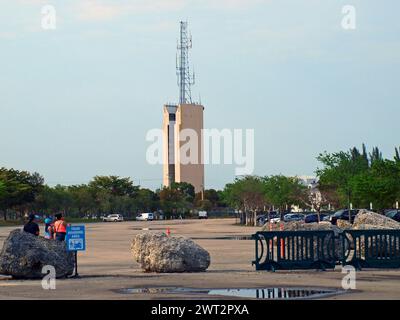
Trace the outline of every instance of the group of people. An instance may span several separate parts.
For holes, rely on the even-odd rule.
[[[64,219],[62,214],[56,214],[54,219],[51,217],[46,218],[44,222],[45,222],[45,228],[44,237],[47,239],[54,239],[60,241],[64,241],[66,236],[67,230],[67,225]],[[39,217],[31,213],[28,218],[28,222],[24,226],[24,231],[39,237],[40,231],[39,224],[35,221],[39,220]]]

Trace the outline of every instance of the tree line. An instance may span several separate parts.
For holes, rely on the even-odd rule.
[[[30,213],[36,213],[44,215],[53,215],[57,213],[62,213],[66,216],[75,217],[98,217],[115,213],[122,214],[127,217],[133,218],[139,213],[160,211],[167,217],[186,215],[195,209],[208,210],[220,206],[225,206],[219,200],[219,193],[215,190],[205,190],[204,197],[200,194],[195,194],[194,187],[187,183],[174,183],[170,187],[154,191],[135,185],[130,178],[115,176],[96,176],[87,184],[74,185],[70,186],[57,185],[53,187],[46,185],[42,176],[37,173],[32,173],[2,167],[0,171],[0,214],[3,220],[12,219],[17,220]]]
[[[393,208],[400,199],[400,147],[395,149],[395,156],[391,159],[385,159],[378,147],[372,148],[372,152],[368,153],[365,144],[360,151],[356,146],[347,152],[325,153],[319,155],[318,160],[323,166],[317,169],[316,173],[319,178],[319,188],[323,196],[322,202],[326,204],[328,202],[338,207],[348,207],[352,204],[354,208],[368,208],[372,205],[373,209],[377,211],[381,211],[388,208]]]
[[[154,191],[138,186],[129,178],[114,176],[96,176],[87,184],[68,186],[57,185],[52,187],[45,184],[41,174],[4,168],[0,168],[0,214],[3,219],[19,219],[30,213],[49,215],[60,213],[75,217],[96,216],[117,213],[133,218],[137,213],[161,211],[166,217],[191,215],[196,210],[234,210],[239,214],[241,224],[255,225],[257,214],[274,209],[282,214],[290,211],[294,205],[305,210],[313,210],[317,211],[342,208],[369,208],[371,204],[376,211],[394,207],[396,202],[400,200],[400,148],[395,148],[395,155],[393,159],[385,159],[378,147],[373,149],[369,154],[364,144],[360,150],[355,147],[347,151],[320,154],[317,158],[321,166],[316,171],[318,182],[317,188],[307,186],[298,178],[281,175],[263,176],[247,176],[235,179],[232,183],[227,184],[223,190],[210,189],[196,194],[193,186],[187,183],[175,183],[170,186]]]

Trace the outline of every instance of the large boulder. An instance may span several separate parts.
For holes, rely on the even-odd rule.
[[[356,215],[353,225],[353,229],[359,230],[366,229],[400,229],[400,223],[392,219],[374,212],[366,210],[362,210]]]
[[[392,219],[374,212],[366,210],[362,210],[357,215],[352,226],[352,230],[393,230],[400,229],[400,223]],[[385,237],[381,238],[383,239],[370,238],[368,246],[369,250],[369,256],[384,256],[387,254],[385,248],[389,246]],[[365,256],[365,237],[362,235],[359,244],[359,248],[362,258],[366,257]],[[397,241],[396,241],[390,245],[394,251],[396,256],[398,256],[399,249],[399,245]],[[350,245],[353,249],[355,240],[350,237],[351,243]]]
[[[62,278],[73,274],[74,267],[74,257],[73,253],[67,251],[65,242],[61,242],[53,240],[49,240],[42,237],[38,237],[20,230],[13,230],[5,241],[0,256],[0,274],[9,275],[18,279],[41,279],[46,275],[42,273],[43,266],[54,266],[57,278]]]
[[[190,239],[182,237],[170,237],[162,233],[143,233],[136,236],[132,242],[131,249],[134,259],[140,264],[142,269],[148,272],[167,273],[200,272],[206,271],[210,264],[210,256],[208,252]]]

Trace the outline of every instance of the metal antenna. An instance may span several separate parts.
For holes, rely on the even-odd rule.
[[[188,23],[181,21],[180,24],[180,40],[177,47],[178,51],[177,56],[177,67],[176,67],[178,79],[178,85],[180,90],[179,97],[179,104],[192,104],[191,90],[191,86],[195,84],[195,80],[194,75],[190,73],[189,60],[189,51],[192,47],[192,38],[187,29]]]

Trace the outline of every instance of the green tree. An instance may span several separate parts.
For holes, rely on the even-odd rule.
[[[0,210],[3,211],[3,215],[4,219],[7,219],[7,210],[11,209],[15,210],[20,217],[23,212],[28,210],[30,205],[35,201],[36,197],[43,187],[44,179],[37,173],[30,173],[26,171],[21,171],[12,169],[0,168],[0,179],[2,182],[2,194],[0,197]]]
[[[274,176],[265,177],[263,178],[264,186],[264,190],[268,203],[278,208],[281,214],[281,219],[283,219],[284,212],[290,209],[292,205],[304,205],[307,201],[308,197],[307,188],[302,184],[298,178],[294,177],[288,177],[281,175],[272,175]]]
[[[95,202],[95,195],[92,191],[88,186],[83,184],[83,185],[72,186],[68,187],[67,191],[72,199],[72,206],[76,209],[78,214],[81,216],[96,213]]]
[[[90,187],[97,191],[101,190],[105,191],[111,195],[116,196],[134,196],[138,190],[140,188],[133,185],[133,182],[128,178],[123,178],[116,176],[97,176],[89,183],[89,187]]]
[[[389,160],[375,159],[372,163],[370,169],[351,178],[350,183],[353,193],[352,201],[359,207],[368,208],[370,203],[373,203],[374,209],[381,210],[392,207],[395,202],[400,191],[400,169],[394,161]]]
[[[266,203],[264,185],[262,179],[256,176],[247,176],[245,177],[236,179],[234,183],[230,184],[227,184],[224,190],[224,197],[227,204],[233,208],[241,211],[240,218],[240,223],[248,225],[256,225],[256,220],[257,212],[262,211]]]
[[[377,161],[381,161],[383,158],[382,153],[379,149],[378,147],[374,147],[372,151],[372,153],[370,153],[370,163],[372,164]]]
[[[192,203],[188,201],[188,196],[183,189],[174,187],[169,188],[165,186],[159,193],[160,202],[160,206],[165,213],[167,217],[175,216],[177,214],[184,214],[192,207]]]
[[[184,197],[186,202],[193,202],[195,197],[195,190],[194,186],[189,183],[183,182],[179,183],[175,182],[171,184],[171,189],[174,189],[180,191],[180,192]]]
[[[358,174],[365,172],[369,167],[369,161],[366,152],[365,145],[363,145],[363,151],[361,154],[356,147],[347,152],[343,152],[343,151],[330,154],[326,152],[318,156],[317,160],[324,166],[315,170],[319,179],[320,190],[324,196],[329,197],[335,200],[331,193],[334,189],[336,194],[336,202],[341,206],[348,206],[351,200],[352,191],[350,183],[350,179]]]
[[[395,149],[395,155],[394,159],[397,164],[400,164],[400,147],[396,148]]]
[[[5,195],[6,189],[5,184],[4,182],[0,180],[0,199]]]
[[[140,189],[137,193],[137,195],[135,199],[135,206],[140,210],[144,212],[152,212],[158,209],[159,209],[159,199],[156,193],[148,189]]]
[[[73,206],[73,197],[66,186],[57,185],[54,187],[45,186],[38,196],[36,202],[35,207],[37,211],[41,211],[49,215],[53,215],[58,213],[62,213],[65,215],[69,215]]]
[[[194,203],[195,207],[201,210],[205,210],[207,211],[211,210],[220,206],[220,201],[221,203],[220,197],[220,193],[214,189],[209,189],[204,191],[204,199],[203,198],[203,193],[201,192],[197,193],[195,196]]]
[[[374,147],[368,158],[366,154],[365,146],[363,146],[363,153],[355,152],[356,148],[354,148],[348,152],[340,152],[331,154],[325,153],[319,156],[318,160],[323,164],[323,168],[317,170],[321,192],[328,191],[337,197],[339,205],[347,208],[351,202],[354,206],[368,208],[371,201],[375,208],[379,210],[391,207],[400,194],[400,189],[399,185],[400,177],[400,167],[398,159],[399,151],[396,147],[396,154],[393,160],[384,159],[381,152],[378,147]]]

